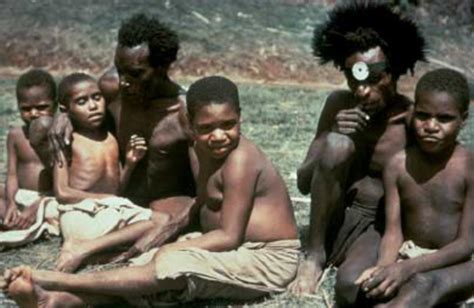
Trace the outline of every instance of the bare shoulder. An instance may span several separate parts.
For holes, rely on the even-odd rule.
[[[107,103],[112,103],[117,99],[119,92],[119,76],[115,67],[110,67],[99,79],[98,83],[101,91]]]
[[[412,155],[414,150],[414,148],[412,147],[408,147],[408,148],[400,150],[392,156],[389,159],[385,168],[387,170],[395,171],[399,172],[405,169],[406,162],[407,158],[407,155]]]
[[[7,137],[11,142],[15,142],[26,141],[26,137],[24,133],[23,127],[17,126],[10,126],[8,132]]]
[[[452,155],[451,160],[455,166],[459,167],[459,170],[464,171],[467,175],[471,175],[473,173],[472,171],[474,167],[474,152],[461,145],[458,145]]]
[[[240,169],[244,168],[250,171],[254,171],[258,173],[266,166],[268,159],[264,153],[250,140],[243,136],[241,136],[238,146],[227,157],[222,169],[224,173],[229,172],[235,172],[236,169]]]
[[[347,90],[337,90],[332,92],[328,95],[328,96],[326,100],[326,106],[324,107],[329,107],[332,109],[338,110],[351,108],[355,107],[356,102],[355,101],[351,92]]]

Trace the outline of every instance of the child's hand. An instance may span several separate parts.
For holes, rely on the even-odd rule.
[[[354,283],[360,286],[373,277],[374,273],[380,269],[380,267],[376,266],[375,266],[365,270],[357,279]]]
[[[407,268],[402,264],[405,262],[398,262],[382,267],[378,267],[368,280],[362,283],[362,289],[366,294],[367,298],[384,299],[391,297],[400,287],[411,276]]]
[[[26,229],[33,225],[36,220],[36,216],[38,207],[33,205],[32,206],[25,208],[25,210],[20,213],[18,217],[18,221],[16,225],[16,229]]]
[[[16,227],[18,220],[19,212],[16,205],[9,205],[6,210],[4,222],[4,225],[9,229]]]
[[[132,164],[136,163],[142,159],[145,155],[147,150],[146,142],[144,138],[134,134],[135,135],[132,135],[127,146],[127,151],[126,158],[128,163],[132,163]]]

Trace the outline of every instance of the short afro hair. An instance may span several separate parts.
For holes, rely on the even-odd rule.
[[[417,84],[415,92],[415,103],[418,99],[420,93],[432,91],[439,92],[445,92],[453,97],[461,113],[467,112],[469,108],[470,96],[468,81],[462,73],[448,68],[444,68],[440,69],[434,70],[427,73],[421,77]]]
[[[329,20],[320,26],[315,28],[313,40],[313,54],[320,59],[321,65],[332,61],[337,68],[344,69],[345,60],[354,53],[364,52],[379,45],[388,59],[389,70],[396,79],[410,70],[412,75],[416,61],[426,61],[425,54],[425,41],[414,22],[394,12],[388,4],[365,1],[354,1],[353,3],[339,6],[333,9],[329,14]]]
[[[192,121],[198,109],[203,106],[210,104],[221,104],[228,103],[232,105],[238,114],[240,114],[240,106],[238,90],[237,86],[230,80],[224,77],[218,76],[210,76],[198,80],[192,84],[186,94],[187,110],[190,120]]]
[[[53,100],[54,104],[54,110],[57,106],[56,99],[56,84],[51,74],[43,70],[39,69],[32,69],[21,75],[18,80],[16,86],[16,92],[17,100],[20,101],[21,91],[35,86],[43,87],[47,89],[49,97]]]
[[[146,43],[149,49],[149,62],[152,67],[163,67],[167,68],[176,60],[179,47],[179,41],[176,33],[159,21],[157,17],[144,15],[142,12],[141,14],[136,14],[123,22],[118,33],[118,42],[120,46],[127,47],[134,47],[144,43]]]
[[[58,100],[60,105],[64,107],[69,107],[69,102],[71,95],[70,91],[73,86],[80,82],[85,81],[89,81],[96,82],[96,80],[91,76],[85,73],[73,73],[63,78],[59,84],[58,89]]]

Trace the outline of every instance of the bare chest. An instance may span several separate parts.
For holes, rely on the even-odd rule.
[[[397,123],[393,124],[390,124],[383,128],[376,128],[368,132],[364,139],[364,145],[368,156],[370,169],[374,171],[382,171],[384,167],[392,156],[406,147],[407,143],[407,134],[406,125],[403,123]]]

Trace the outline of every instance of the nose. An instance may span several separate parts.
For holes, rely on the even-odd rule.
[[[39,112],[36,108],[32,108],[30,114],[31,114],[31,118],[34,119],[38,118],[39,116]]]
[[[220,142],[225,140],[225,134],[223,130],[218,128],[213,131],[211,135],[211,141],[216,142]]]
[[[98,108],[98,104],[96,100],[92,98],[89,98],[88,105],[89,110],[94,110]]]
[[[430,133],[434,133],[438,131],[439,129],[438,123],[435,118],[430,118],[432,119],[427,120],[425,124],[425,131]]]
[[[356,89],[355,91],[355,95],[360,98],[362,98],[367,97],[370,92],[370,86],[365,84],[359,84]]]

